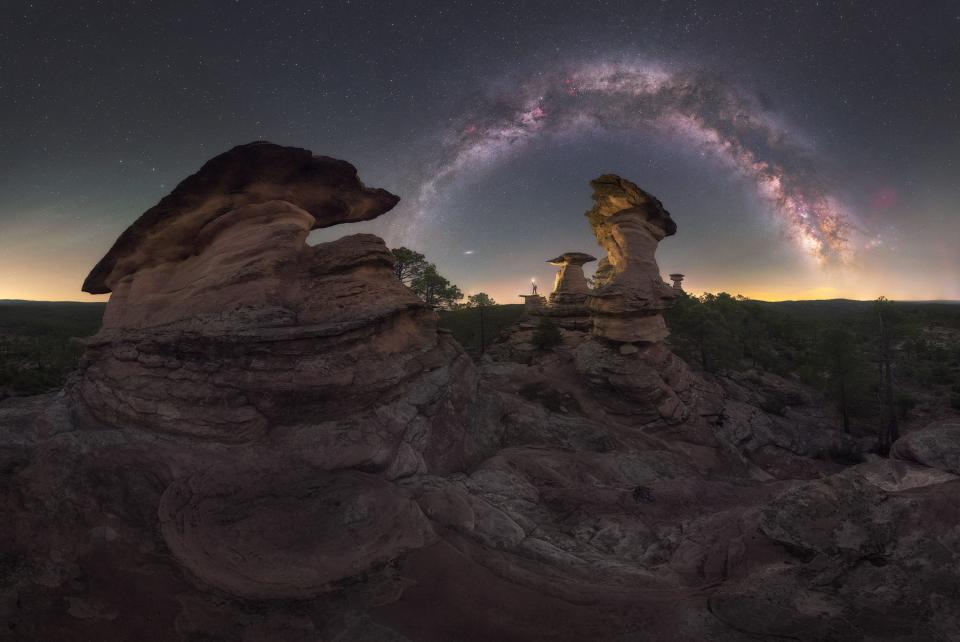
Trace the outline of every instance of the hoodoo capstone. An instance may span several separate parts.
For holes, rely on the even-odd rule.
[[[167,263],[174,263],[198,254],[222,229],[243,219],[261,222],[283,218],[284,210],[241,209],[245,206],[287,202],[309,216],[302,216],[303,225],[313,230],[343,223],[371,220],[392,209],[400,198],[384,190],[367,188],[359,180],[356,169],[348,162],[324,156],[318,156],[305,149],[281,146],[266,142],[255,142],[236,147],[210,160],[197,172],[184,180],[156,205],[148,210],[121,235],[84,281],[82,291],[97,294],[113,292],[123,279],[137,272]],[[229,218],[224,215],[239,211]]]
[[[567,252],[546,262],[559,268],[555,280],[554,288],[549,297],[550,303],[554,305],[584,305],[590,292],[589,285],[583,271],[583,265],[596,260],[593,256],[579,252]]]

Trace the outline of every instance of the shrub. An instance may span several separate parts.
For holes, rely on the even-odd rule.
[[[834,443],[829,446],[826,455],[826,459],[835,463],[846,465],[853,465],[862,463],[866,460],[863,452],[859,444],[851,443]]]
[[[907,414],[917,406],[918,402],[916,398],[908,393],[900,392],[896,398],[896,404],[898,415],[902,418],[906,418]]]
[[[815,366],[808,364],[804,364],[797,368],[797,374],[800,381],[804,384],[813,387],[819,387],[823,385],[823,377],[820,371]]]
[[[551,319],[544,317],[540,321],[536,329],[533,334],[531,341],[537,347],[543,349],[557,345],[562,341],[562,336],[559,328],[555,322]]]

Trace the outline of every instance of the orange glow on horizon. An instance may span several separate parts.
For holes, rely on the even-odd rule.
[[[778,287],[774,284],[748,284],[732,280],[703,282],[688,277],[684,283],[684,290],[691,294],[700,295],[706,292],[714,293],[725,292],[735,296],[740,295],[750,299],[773,302],[796,300],[825,300],[832,299],[873,300],[882,295],[892,300],[933,300],[949,298],[930,293],[926,294],[878,276],[877,280],[858,279],[855,288],[811,283],[796,283]],[[505,279],[499,281],[489,282],[463,289],[470,294],[486,292],[499,304],[521,303],[520,294],[528,294],[524,279]],[[543,292],[545,297],[550,292]]]
[[[84,292],[80,289],[82,281],[86,274],[65,278],[59,273],[47,273],[39,275],[32,273],[27,269],[14,267],[0,266],[3,272],[0,276],[0,300],[68,301],[73,302],[102,302],[108,300],[109,295],[92,295]]]
[[[764,272],[744,278],[726,278],[720,275],[704,278],[688,275],[684,283],[684,289],[692,294],[728,292],[733,295],[739,294],[752,299],[768,301],[837,299],[872,300],[882,295],[894,300],[959,300],[958,282],[952,281],[932,285],[907,274],[897,277],[879,273],[848,275],[844,278],[837,278],[826,284],[822,273],[785,275],[781,273]],[[87,271],[62,266],[52,269],[48,263],[43,270],[37,268],[36,261],[33,265],[15,263],[0,266],[0,299],[14,299],[44,301],[104,302],[110,295],[90,295],[80,291],[80,284]],[[520,295],[529,293],[532,282],[539,283],[548,281],[546,274],[533,277],[514,277],[482,282],[470,282],[465,279],[458,283],[466,296],[485,291],[499,304],[521,303]],[[545,297],[550,291],[540,291]]]
[[[889,280],[880,279],[869,285],[862,281],[857,288],[845,288],[826,285],[801,284],[779,287],[763,284],[753,285],[732,282],[724,283],[719,281],[699,282],[688,277],[683,288],[690,294],[716,293],[723,292],[762,301],[817,300],[835,299],[872,300],[882,295],[894,300],[932,300],[948,298],[931,293],[927,296],[917,292],[908,292],[892,286]],[[80,291],[79,286],[55,277],[28,280],[21,274],[8,274],[0,282],[0,299],[48,301],[102,302],[109,300],[109,295],[91,295]],[[464,288],[465,297],[480,292],[486,292],[499,304],[523,303],[519,295],[529,293],[530,284],[538,280],[507,279]]]

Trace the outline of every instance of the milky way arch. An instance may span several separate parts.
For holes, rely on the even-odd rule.
[[[794,240],[820,262],[844,262],[852,255],[853,217],[831,193],[813,167],[804,145],[759,104],[758,100],[711,74],[687,70],[674,72],[649,64],[622,63],[618,64],[590,64],[542,74],[475,108],[445,135],[438,161],[430,168],[412,204],[418,217],[426,214],[439,190],[447,188],[456,178],[509,158],[536,140],[554,136],[632,131],[644,128],[658,129],[702,150],[749,181]]]

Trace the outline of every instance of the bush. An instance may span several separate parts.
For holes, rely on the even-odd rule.
[[[898,415],[902,418],[906,418],[907,414],[917,406],[918,402],[916,398],[908,393],[900,392],[896,398],[896,404]]]
[[[821,387],[823,384],[823,377],[820,371],[815,366],[807,364],[804,364],[797,368],[797,375],[801,383],[813,387]]]
[[[825,460],[844,465],[853,465],[866,462],[866,458],[859,444],[851,443],[832,443],[827,450]]]
[[[559,328],[555,322],[551,319],[545,317],[540,320],[538,325],[532,336],[531,342],[539,348],[544,349],[557,345],[561,342],[562,336]]]
[[[458,342],[467,349],[480,350],[480,328],[479,308],[474,307],[447,311],[439,310],[439,323],[440,327],[450,331]],[[488,347],[504,330],[517,321],[523,311],[523,304],[509,304],[485,307],[484,314],[485,327],[484,331],[486,343]]]
[[[937,361],[932,370],[931,375],[934,383],[941,385],[950,385],[953,381],[952,375],[948,366],[942,361]]]

